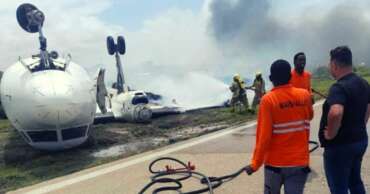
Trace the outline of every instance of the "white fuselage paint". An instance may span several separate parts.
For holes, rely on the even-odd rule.
[[[2,105],[9,120],[16,130],[18,130],[27,143],[34,147],[39,149],[56,150],[70,148],[81,144],[87,139],[88,133],[88,129],[93,122],[96,108],[96,85],[88,75],[84,69],[71,61],[64,71],[60,70],[44,70],[35,72],[31,72],[26,66],[36,63],[36,59],[29,58],[18,62],[8,68],[3,75],[0,88]],[[57,141],[45,141],[45,136],[43,141],[33,141],[29,134],[33,132],[44,132],[47,131],[55,131],[57,135]],[[62,130],[67,129],[73,129],[79,127],[86,127],[86,132],[82,136],[76,137],[63,138],[62,134]],[[58,59],[62,64],[65,60]]]
[[[109,100],[108,107],[112,112],[115,118],[115,119],[128,121],[135,122],[143,122],[150,120],[152,113],[148,105],[148,97],[144,91],[128,91],[117,95],[117,90],[113,89],[108,89],[108,95],[111,96],[108,100]],[[135,104],[134,104],[134,98],[141,98],[145,100]]]

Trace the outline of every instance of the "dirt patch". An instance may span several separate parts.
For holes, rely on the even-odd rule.
[[[100,150],[94,153],[92,153],[92,156],[99,158],[115,157],[120,156],[124,157],[125,156],[131,155],[135,153],[141,153],[142,151],[159,147],[162,145],[167,145],[168,143],[168,139],[166,138],[156,138],[154,139],[148,139],[145,141],[141,141],[129,143],[126,144],[113,146],[105,149]]]

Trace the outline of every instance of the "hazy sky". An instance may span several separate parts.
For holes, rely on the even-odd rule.
[[[107,54],[105,40],[107,35],[125,35],[127,46],[127,53],[122,59],[127,80],[132,87],[163,93],[173,98],[182,99],[185,104],[194,103],[194,93],[200,94],[195,98],[214,102],[227,97],[214,94],[227,93],[227,86],[223,83],[223,79],[237,73],[249,78],[253,78],[255,71],[262,71],[267,78],[270,63],[279,58],[283,58],[291,61],[295,52],[306,51],[308,67],[327,63],[329,49],[346,43],[353,49],[355,61],[369,63],[370,36],[370,4],[365,0],[307,0],[303,1],[283,0],[59,0],[31,0],[46,16],[44,33],[48,39],[48,50],[56,50],[62,54],[71,53],[74,61],[80,64],[90,72],[94,72],[100,65],[108,69],[107,79],[114,80],[115,59]],[[17,24],[15,13],[18,6],[25,1],[15,0],[0,0],[0,69],[3,70],[17,60],[18,56],[26,57],[38,52],[37,35],[24,32]],[[197,88],[196,92],[191,90]]]

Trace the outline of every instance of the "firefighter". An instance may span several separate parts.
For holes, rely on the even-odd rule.
[[[241,103],[245,108],[245,110],[249,110],[249,105],[246,93],[244,81],[241,78],[239,74],[235,74],[233,78],[233,82],[231,86],[230,85],[230,89],[232,93],[232,97],[230,103],[231,107],[232,107],[231,111],[234,112],[238,103]]]
[[[262,97],[258,116],[256,142],[251,164],[247,166],[246,172],[250,175],[256,171],[264,164],[265,187],[264,194],[276,194],[280,193],[280,188],[284,185],[285,194],[299,194],[303,193],[305,182],[310,171],[309,164],[309,137],[310,121],[313,117],[313,111],[311,98],[308,90],[293,87],[289,82],[291,75],[291,68],[289,63],[284,60],[277,60],[271,65],[270,72],[271,72],[270,79],[275,87],[271,91]]]
[[[253,97],[252,108],[252,112],[255,112],[256,110],[257,104],[258,106],[262,97],[266,92],[265,86],[265,82],[262,77],[262,73],[261,72],[257,72],[253,84],[251,88],[254,90],[255,94],[254,99]]]

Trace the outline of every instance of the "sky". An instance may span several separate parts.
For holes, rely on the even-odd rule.
[[[107,54],[105,40],[108,35],[116,36],[122,35],[126,38],[127,52],[122,58],[124,71],[128,85],[134,88],[158,93],[167,96],[169,100],[174,98],[185,106],[198,106],[212,105],[229,98],[228,79],[238,72],[245,78],[252,79],[256,71],[261,71],[266,79],[268,77],[270,64],[275,60],[282,58],[291,62],[295,53],[302,51],[307,54],[307,68],[312,70],[315,66],[328,64],[328,50],[340,45],[349,45],[353,50],[356,63],[370,63],[370,42],[368,37],[370,33],[370,4],[365,0],[307,0],[303,1],[283,0],[126,0],[63,0],[59,1],[45,0],[31,0],[26,2],[34,4],[47,15],[43,31],[48,40],[48,49],[58,51],[62,56],[70,53],[74,61],[82,66],[92,74],[100,67],[107,68],[106,83],[112,83],[115,78],[115,59]],[[16,9],[24,0],[0,0],[0,9],[0,70],[4,70],[17,61],[18,57],[27,57],[38,52],[37,34],[26,33],[18,26],[15,15]]]
[[[117,1],[113,1],[113,5],[109,8],[101,15],[102,19],[118,25],[126,26],[130,30],[139,30],[142,26],[146,20],[160,15],[167,10],[171,9],[190,10],[196,12],[202,11],[201,10],[204,2],[201,0],[159,0],[155,1],[143,0],[129,0],[119,1],[115,0]]]

